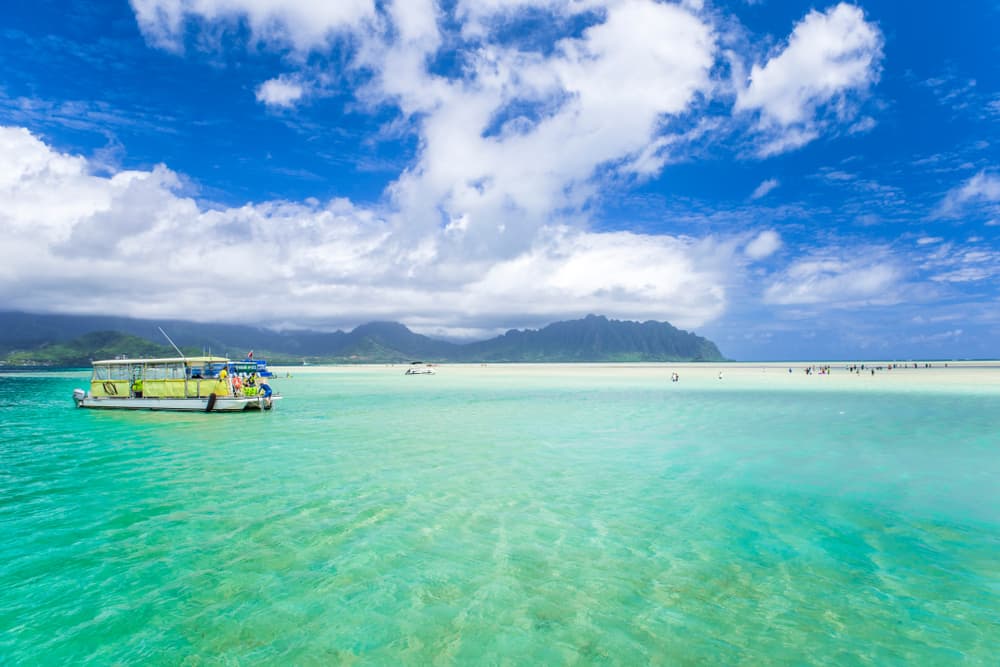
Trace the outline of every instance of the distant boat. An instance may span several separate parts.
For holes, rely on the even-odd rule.
[[[94,361],[89,390],[75,389],[73,395],[75,405],[82,408],[177,411],[234,412],[250,410],[269,410],[280,396],[274,393],[266,380],[274,375],[267,369],[265,360],[250,358],[235,362],[223,357],[203,356],[153,359],[120,359]]]
[[[410,367],[405,371],[404,375],[423,375],[436,374],[430,364],[424,364],[424,362],[417,361],[411,363]]]

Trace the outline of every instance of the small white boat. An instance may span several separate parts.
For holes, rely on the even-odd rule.
[[[436,374],[430,364],[425,364],[422,362],[412,362],[409,368],[405,371],[404,375],[427,375]]]
[[[251,410],[269,410],[280,396],[274,393],[267,381],[272,375],[266,366],[266,361],[250,359],[235,362],[223,357],[206,356],[151,359],[121,359],[94,361],[89,390],[75,389],[73,395],[75,405],[82,408],[179,411],[232,412]]]

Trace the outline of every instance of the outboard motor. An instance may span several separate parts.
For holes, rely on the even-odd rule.
[[[86,392],[83,389],[77,388],[73,392],[73,399],[75,403],[78,408],[82,406],[82,402],[86,396]]]

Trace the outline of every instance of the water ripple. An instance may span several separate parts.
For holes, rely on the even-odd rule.
[[[280,409],[257,416],[100,413],[73,409],[68,397],[78,377],[0,377],[0,627],[0,652],[9,664],[70,664],[222,662],[264,664],[423,663],[636,664],[990,664],[1000,649],[1000,597],[997,439],[1000,399],[987,395],[773,395],[760,391],[687,391],[630,381],[549,377],[534,383],[437,377],[419,386],[371,369],[336,370],[291,381]]]

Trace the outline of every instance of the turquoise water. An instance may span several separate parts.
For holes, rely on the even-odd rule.
[[[0,662],[7,664],[719,664],[994,664],[1000,647],[1000,397],[996,385],[942,390],[783,386],[745,380],[668,382],[669,371],[635,373],[611,368],[576,374],[563,368],[512,370],[444,367],[436,376],[403,377],[399,368],[333,368],[273,383],[287,397],[270,413],[238,415],[101,412],[73,409],[70,394],[86,378],[83,373],[0,374]]]

